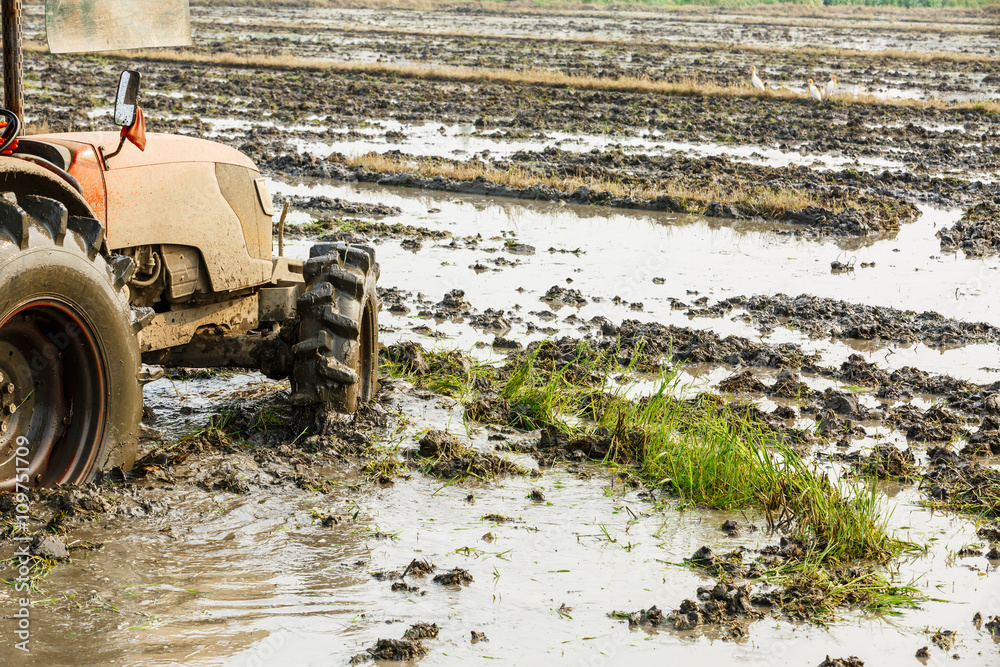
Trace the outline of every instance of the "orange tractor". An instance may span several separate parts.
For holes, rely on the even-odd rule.
[[[88,481],[111,467],[129,468],[135,459],[142,409],[142,386],[162,374],[161,366],[253,368],[272,378],[290,378],[293,403],[352,412],[377,389],[377,264],[371,247],[342,244],[316,244],[305,263],[273,253],[272,200],[265,180],[249,158],[226,146],[191,137],[147,134],[138,103],[140,74],[126,70],[119,81],[113,119],[122,131],[22,136],[21,0],[2,0],[5,126],[0,137],[0,490]],[[188,0],[47,0],[46,27],[51,52],[65,52],[190,44]]]

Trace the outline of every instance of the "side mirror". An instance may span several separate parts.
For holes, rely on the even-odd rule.
[[[114,123],[119,126],[130,127],[135,123],[138,106],[137,102],[140,80],[140,72],[131,70],[124,70],[121,75],[118,88],[114,112]]]

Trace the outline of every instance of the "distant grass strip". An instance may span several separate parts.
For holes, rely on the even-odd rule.
[[[515,71],[507,69],[475,68],[448,66],[421,66],[371,62],[339,62],[283,56],[255,55],[251,56],[175,49],[110,52],[88,57],[118,58],[133,61],[197,64],[211,66],[301,71],[299,70],[365,74],[423,80],[512,85],[538,85],[581,89],[672,95],[793,100],[812,103],[802,92],[788,89],[770,89],[761,91],[749,86],[725,86],[691,79],[677,82],[657,81],[639,77],[617,77],[573,75],[554,71],[536,70]],[[966,101],[948,102],[936,98],[925,100],[908,99],[886,100],[870,95],[852,95],[840,94],[831,99],[839,103],[910,108],[931,108],[943,110],[972,109],[996,114],[1000,113],[1000,102],[986,101]],[[47,50],[42,44],[25,45],[25,51],[43,53]]]
[[[413,173],[429,178],[440,176],[451,180],[468,182],[482,180],[514,188],[526,188],[541,184],[569,194],[581,187],[587,187],[596,193],[607,192],[616,197],[629,197],[650,201],[662,196],[673,197],[681,203],[685,211],[692,213],[703,213],[711,201],[729,205],[738,205],[742,211],[750,215],[776,220],[782,219],[789,211],[797,211],[809,206],[827,205],[835,212],[840,212],[842,207],[834,203],[822,203],[798,190],[761,184],[747,183],[735,188],[716,183],[707,183],[702,187],[690,187],[671,181],[661,181],[655,186],[605,179],[596,179],[590,175],[572,176],[546,175],[518,166],[495,166],[477,161],[460,162],[431,159],[421,159],[370,153],[359,156],[349,156],[336,158],[349,166],[380,173]]]

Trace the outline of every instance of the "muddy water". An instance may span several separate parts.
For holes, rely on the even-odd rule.
[[[248,495],[210,494],[184,486],[147,491],[150,513],[75,532],[76,536],[104,546],[55,570],[45,582],[46,596],[31,609],[37,633],[31,663],[6,656],[9,664],[190,665],[340,665],[381,638],[397,638],[414,622],[436,623],[441,629],[422,665],[501,659],[517,664],[662,664],[664,652],[702,664],[819,664],[825,655],[861,654],[870,665],[911,665],[914,650],[929,643],[924,629],[942,627],[959,630],[958,652],[979,665],[996,658],[997,646],[972,629],[971,615],[999,608],[996,564],[977,558],[956,560],[953,552],[976,539],[970,522],[931,514],[917,506],[914,490],[890,491],[894,524],[904,536],[932,545],[927,555],[901,563],[899,579],[916,582],[935,599],[895,620],[848,613],[828,627],[762,620],[743,641],[724,642],[710,632],[636,631],[606,614],[656,606],[670,610],[711,580],[676,564],[706,543],[716,549],[762,546],[775,538],[760,532],[734,540],[718,531],[724,519],[761,522],[753,516],[680,509],[668,499],[662,512],[623,488],[601,469],[587,465],[547,470],[542,477],[452,486],[417,475],[384,487],[354,486],[362,480],[346,469],[328,471],[343,487],[327,496],[306,493],[283,481]],[[422,400],[396,389],[386,407],[411,417],[403,438],[433,426],[461,431],[460,418],[446,399]],[[440,573],[461,566],[475,579],[466,587],[445,587],[421,577],[406,577],[418,592],[391,592],[392,579],[378,580],[372,573],[403,570],[413,557],[432,561]],[[324,527],[316,516],[337,515],[341,522]],[[470,643],[471,631],[484,632],[490,642]],[[510,523],[482,519],[487,513],[511,517]],[[544,492],[544,502],[527,499],[535,488]],[[206,381],[202,390],[218,391],[217,383]]]
[[[451,485],[419,475],[374,487],[348,466],[326,471],[336,488],[327,496],[302,491],[288,480],[276,479],[245,494],[209,493],[183,480],[197,463],[178,469],[178,484],[151,487],[139,507],[122,505],[127,515],[74,530],[73,539],[103,545],[54,570],[32,608],[36,640],[30,662],[3,654],[8,664],[191,665],[342,665],[380,638],[398,638],[414,622],[436,623],[442,630],[420,665],[501,659],[513,664],[662,665],[664,653],[699,664],[819,664],[826,655],[861,655],[871,665],[912,665],[915,650],[930,643],[926,628],[958,630],[957,653],[978,665],[997,661],[997,646],[971,625],[972,614],[1000,611],[996,564],[981,557],[957,559],[957,549],[977,541],[972,521],[923,510],[916,488],[886,488],[893,524],[902,536],[929,545],[927,553],[903,560],[896,577],[920,587],[931,600],[897,618],[846,613],[828,627],[767,620],[753,624],[746,639],[728,643],[708,629],[690,633],[635,630],[606,614],[656,606],[671,611],[711,580],[676,564],[706,543],[718,550],[773,543],[776,537],[759,532],[733,541],[718,529],[728,517],[761,524],[759,517],[681,508],[667,499],[661,512],[593,465],[567,466],[493,483]],[[591,301],[581,308],[556,308],[557,320],[538,322],[577,334],[565,316],[653,319],[751,335],[746,325],[726,319],[690,321],[670,304],[670,297],[690,302],[699,293],[713,300],[753,292],[805,292],[867,303],[936,310],[970,319],[1000,320],[990,296],[998,262],[937,256],[934,228],[954,221],[959,212],[926,209],[922,218],[892,238],[863,243],[775,235],[771,226],[672,215],[500,200],[347,184],[274,182],[276,194],[311,194],[396,205],[404,212],[389,220],[485,238],[476,249],[453,249],[427,242],[416,254],[401,248],[398,239],[380,243],[381,285],[425,292],[433,303],[451,289],[463,289],[475,309],[502,308],[524,317],[550,308],[538,299],[554,283],[579,289]],[[159,380],[146,388],[146,399],[169,437],[199,425],[226,400],[257,396],[285,388],[251,373],[219,378]],[[445,428],[488,448],[488,431],[466,432],[460,409],[449,399],[412,392],[399,382],[387,392],[386,410],[408,418],[402,429],[385,433],[383,445],[407,448],[428,428]],[[918,346],[865,352],[889,367],[904,362],[980,380],[992,375],[981,366],[997,366],[994,348],[980,346],[940,352]],[[428,578],[406,577],[417,592],[394,592],[372,573],[403,570],[413,557],[431,560],[439,573],[461,566],[475,579],[464,588],[440,586]],[[469,348],[481,336],[464,324],[391,316],[383,310],[384,341],[419,338],[410,328],[423,323],[448,336],[424,343]],[[799,341],[835,359],[855,349],[841,341],[806,341],[794,332],[779,329],[770,339]],[[478,275],[467,266],[504,254],[521,265]],[[828,262],[853,256],[877,267],[833,276]],[[511,237],[536,247],[535,254],[510,254],[500,250]],[[615,295],[644,304],[641,311],[609,303]],[[289,254],[306,255],[308,242],[292,241]],[[507,335],[526,342],[524,322]],[[471,644],[471,631],[484,632],[490,641]],[[487,513],[509,516],[507,524],[482,519]],[[316,518],[330,513],[340,518],[326,527]],[[549,247],[582,251],[579,255],[546,252]],[[933,646],[932,659],[953,662]],[[545,501],[527,498],[537,488]]]
[[[428,156],[462,159],[478,157],[486,161],[506,158],[519,151],[542,151],[550,147],[580,153],[617,147],[626,152],[657,156],[680,152],[695,157],[718,156],[775,167],[794,165],[809,166],[818,170],[852,167],[867,171],[904,168],[905,162],[875,157],[847,157],[841,154],[814,154],[756,145],[732,146],[709,141],[689,142],[670,141],[657,133],[648,133],[644,136],[586,135],[561,132],[539,132],[520,140],[481,132],[472,124],[452,125],[440,123],[406,124],[395,121],[369,120],[363,128],[354,130],[342,141],[317,141],[306,138],[294,138],[288,143],[299,151],[324,158],[334,152],[350,155],[396,151],[419,157]],[[218,136],[225,136],[228,129],[250,129],[251,123],[225,119],[209,121]],[[325,126],[304,126],[306,131],[326,132]]]
[[[808,294],[922,312],[928,310],[965,320],[1000,323],[1000,307],[994,297],[1000,282],[999,259],[966,260],[962,255],[942,255],[934,232],[960,218],[961,211],[924,208],[921,218],[885,240],[817,239],[775,234],[778,224],[730,221],[685,215],[509,200],[488,200],[480,197],[377,187],[364,184],[272,183],[276,195],[318,195],[399,206],[404,214],[386,220],[449,231],[455,238],[481,234],[484,239],[476,249],[451,248],[448,241],[425,241],[421,251],[411,252],[392,239],[378,246],[383,286],[423,293],[432,305],[453,289],[462,289],[475,309],[498,308],[525,319],[505,336],[526,342],[542,335],[525,336],[526,321],[575,335],[577,323],[564,321],[570,315],[585,321],[600,315],[617,322],[628,318],[712,329],[721,334],[759,335],[747,325],[729,318],[692,320],[673,301],[689,304],[704,295],[710,303],[740,294]],[[982,345],[933,350],[921,345],[888,347],[839,341],[810,341],[794,331],[779,329],[766,340],[800,343],[836,363],[857,351],[890,368],[909,365],[983,382],[996,380],[996,373],[982,368],[1000,366],[996,346]],[[440,322],[414,317],[420,308],[410,304],[411,312],[400,318],[383,311],[381,323],[395,330],[382,335],[384,342],[413,337],[412,327],[426,325],[443,336],[427,343],[469,349],[483,337],[464,323]],[[554,285],[579,290],[588,301],[584,307],[554,307],[555,319],[541,319],[529,313],[554,310],[539,299]],[[504,240],[513,239],[536,248],[532,256],[504,251]],[[469,267],[478,263],[492,269],[498,256],[521,264],[478,274]],[[835,260],[856,265],[853,273],[831,274],[830,263]],[[306,256],[310,241],[289,242],[288,253]],[[550,248],[581,253],[549,252]],[[862,262],[876,265],[862,270]]]

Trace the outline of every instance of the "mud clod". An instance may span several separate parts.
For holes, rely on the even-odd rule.
[[[400,578],[410,575],[419,577],[428,575],[436,569],[434,564],[425,559],[413,559],[404,571]]]
[[[860,475],[873,476],[879,479],[909,479],[916,476],[915,467],[915,457],[910,449],[900,450],[893,445],[884,443],[877,446],[866,456],[862,456],[852,461],[854,468]]]
[[[30,554],[55,560],[65,560],[69,558],[69,551],[65,539],[56,535],[38,535],[33,540],[30,547]]]
[[[418,622],[410,627],[404,634],[404,638],[412,640],[429,639],[437,638],[439,633],[439,627],[434,623],[430,623]]]
[[[980,527],[977,531],[977,535],[981,538],[993,543],[1000,542],[1000,524],[991,524]]]
[[[430,430],[419,442],[419,447],[418,451],[419,455],[426,458],[459,456],[468,454],[470,450],[468,446],[458,440],[458,438],[446,432],[438,430]]]
[[[735,520],[729,519],[724,522],[721,527],[721,531],[730,537],[739,537],[758,530],[755,525],[744,526]]]
[[[984,202],[974,206],[966,211],[961,219],[954,226],[940,230],[937,235],[940,241],[941,249],[947,251],[963,250],[967,257],[980,257],[996,253],[1000,248],[1000,206],[992,202]]]
[[[418,344],[411,341],[407,341],[391,345],[384,350],[385,357],[394,363],[399,364],[402,371],[419,375],[429,372],[430,366],[424,357],[422,347]]]
[[[578,307],[585,306],[588,302],[578,289],[566,288],[556,285],[549,288],[541,300],[554,304],[567,305]]]
[[[390,661],[409,661],[422,657],[428,653],[428,649],[423,646],[421,642],[407,639],[379,639],[374,647],[367,649],[372,659]]]
[[[399,207],[382,204],[372,204],[348,201],[337,198],[330,198],[323,196],[301,196],[295,195],[287,198],[291,207],[306,210],[330,212],[351,215],[363,215],[373,217],[382,217],[398,215],[402,212]]]
[[[721,381],[718,386],[721,391],[732,393],[759,393],[766,390],[766,386],[749,370],[744,370]]]
[[[456,568],[446,573],[435,576],[433,582],[443,585],[455,585],[453,586],[467,585],[473,582],[473,577],[468,571],[461,568]]]
[[[700,548],[688,559],[692,564],[703,567],[713,567],[716,563],[716,557],[712,549],[706,545]]]
[[[657,627],[665,624],[666,620],[665,616],[661,610],[654,605],[648,609],[636,611],[631,613],[613,612],[612,615],[619,617],[626,617],[630,626],[644,626]]]
[[[489,479],[502,475],[520,475],[527,474],[527,470],[510,460],[493,452],[479,452],[452,435],[438,430],[431,430],[420,440],[417,454],[422,460],[415,461],[414,465],[425,467],[426,472],[434,476],[447,479],[462,478],[470,476]]]
[[[824,661],[818,667],[863,667],[865,663],[860,659],[854,656],[851,656],[847,658],[832,658],[828,655]]]
[[[419,587],[405,583],[406,582],[394,582],[390,588],[392,592],[414,593],[419,591]]]
[[[472,629],[470,641],[472,644],[476,644],[480,642],[489,642],[489,639],[485,633],[473,630]]]

